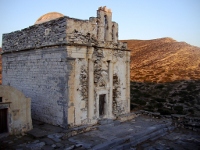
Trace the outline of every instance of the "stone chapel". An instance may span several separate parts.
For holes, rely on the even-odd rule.
[[[3,75],[2,84],[11,86],[23,92],[25,96],[31,98],[31,108],[32,118],[38,120],[63,127],[70,127],[87,124],[93,124],[102,119],[114,119],[122,115],[130,112],[130,52],[127,48],[126,43],[118,42],[118,24],[112,21],[112,14],[111,10],[101,6],[97,11],[97,17],[90,17],[89,20],[82,20],[68,17],[56,12],[49,13],[42,16],[38,19],[34,25],[27,28],[9,33],[3,35],[2,50],[2,73]]]

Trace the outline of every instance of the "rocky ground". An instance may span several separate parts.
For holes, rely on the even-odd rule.
[[[78,149],[76,150],[87,149],[127,149],[146,149],[191,149],[195,150],[200,149],[200,134],[191,130],[175,129],[172,123],[171,119],[163,118],[165,119],[158,119],[146,116],[141,115],[131,120],[126,122],[106,120],[101,121],[100,124],[94,126],[94,130],[84,133],[69,137],[66,136],[67,131],[61,128],[35,121],[34,122],[34,129],[27,134],[22,136],[9,136],[0,138],[0,150],[9,149],[19,149],[17,150],[29,149],[33,150],[40,149],[44,149],[49,150],[54,149],[67,150]]]
[[[200,147],[200,137],[199,133],[196,133],[189,130],[179,129],[177,129],[172,132],[155,140],[155,139],[150,140],[146,141],[143,143],[137,146],[136,149],[141,150],[178,150],[198,150]]]

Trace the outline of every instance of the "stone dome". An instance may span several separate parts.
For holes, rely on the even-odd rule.
[[[48,13],[42,16],[38,19],[37,20],[35,23],[35,24],[39,24],[52,20],[65,16],[63,14],[56,12],[51,12],[49,13]]]

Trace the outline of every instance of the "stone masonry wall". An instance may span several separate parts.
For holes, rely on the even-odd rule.
[[[32,26],[29,27],[22,30],[17,31],[6,34],[3,35],[3,37],[2,48],[4,52],[11,51],[16,51],[28,49],[33,49],[42,47],[47,46],[65,44],[66,42],[66,18],[68,17],[63,17],[56,19],[45,23]]]
[[[9,85],[14,87],[23,92],[26,96],[31,98],[32,102],[32,118],[43,121],[51,124],[58,125],[65,127],[67,124],[67,112],[68,90],[68,75],[70,71],[70,64],[68,64],[66,56],[67,56],[65,47],[52,47],[50,48],[46,48],[34,50],[25,51],[21,51],[16,53],[12,53],[12,55],[7,54],[3,54],[3,63],[4,61],[3,70],[3,76],[7,78],[3,78],[3,85]]]
[[[128,112],[125,107],[128,107],[128,95],[126,91],[128,84],[126,77],[128,77],[125,53],[128,53],[126,43],[118,42],[118,25],[112,21],[112,16],[110,11],[103,7],[97,11],[97,17],[92,17],[88,20],[81,20],[67,17],[63,17],[40,24],[35,25],[22,30],[3,35],[3,77],[3,85],[10,85],[22,91],[28,97],[32,98],[32,114],[34,119],[40,120],[51,124],[63,126],[63,127],[84,124],[91,122],[99,117],[99,94],[106,94],[106,102],[105,117],[112,118],[112,113],[117,116]],[[88,93],[89,70],[91,77],[95,80],[90,82],[90,90]],[[113,83],[113,75],[117,76],[117,83]],[[94,58],[92,54],[97,55],[102,55]],[[116,97],[113,103],[113,93]],[[92,74],[93,66],[95,72]],[[94,101],[91,100],[94,94]],[[112,92],[114,87],[116,92]],[[115,105],[112,109],[112,103]]]

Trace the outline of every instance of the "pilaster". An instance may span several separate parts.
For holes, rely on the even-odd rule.
[[[88,59],[88,69],[89,67],[88,72],[88,121],[90,124],[93,118],[94,112],[94,63],[92,59]]]

